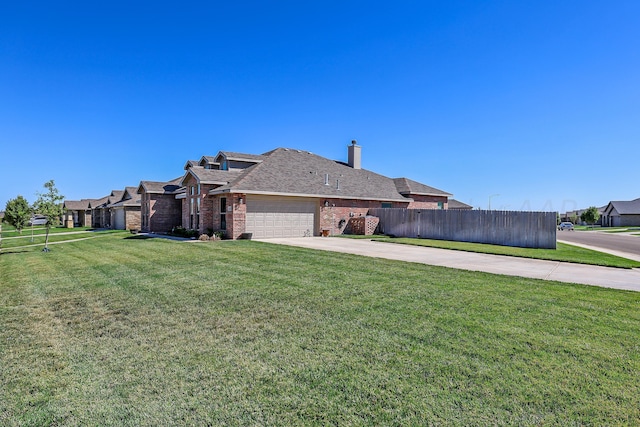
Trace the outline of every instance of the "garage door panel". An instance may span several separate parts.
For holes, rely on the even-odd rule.
[[[314,234],[314,227],[317,202],[313,199],[289,197],[247,196],[246,231],[253,234],[253,238],[290,237],[300,237]]]

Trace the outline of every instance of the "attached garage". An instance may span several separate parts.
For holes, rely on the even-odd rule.
[[[251,233],[253,238],[298,237],[311,236],[315,235],[315,229],[317,205],[317,200],[309,198],[247,195],[246,204],[246,232]]]
[[[117,208],[119,209],[114,209],[114,222],[112,225],[113,228],[119,230],[123,230],[126,228],[125,225],[125,210],[122,208]]]

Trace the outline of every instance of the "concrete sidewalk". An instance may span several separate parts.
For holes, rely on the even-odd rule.
[[[599,286],[624,290],[640,291],[640,269],[626,269],[605,267],[495,255],[450,250],[390,243],[360,239],[309,237],[301,238],[275,238],[262,240],[263,242],[301,247],[411,262],[498,274]]]

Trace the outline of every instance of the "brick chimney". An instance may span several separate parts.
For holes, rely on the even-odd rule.
[[[355,169],[361,169],[361,146],[357,145],[357,141],[352,139],[351,144],[348,148],[348,165]]]

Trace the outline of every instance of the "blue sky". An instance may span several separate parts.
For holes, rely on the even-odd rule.
[[[357,139],[363,150],[363,167],[390,177],[404,176],[453,193],[455,198],[476,207],[510,209],[562,211],[640,197],[640,2],[528,1],[423,1],[398,2],[356,1],[292,2],[99,2],[12,2],[1,7],[0,28],[0,209],[19,193],[32,202],[50,178],[68,199],[97,198],[144,180],[168,180],[181,175],[186,161],[225,150],[261,154],[277,147],[301,148],[335,160],[346,160],[349,141]]]

